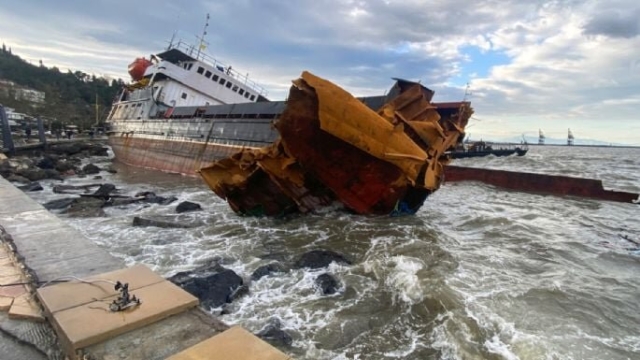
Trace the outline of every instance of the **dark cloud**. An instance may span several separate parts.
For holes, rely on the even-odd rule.
[[[602,35],[615,38],[632,38],[640,35],[640,9],[631,10],[618,9],[614,10],[610,10],[599,13],[590,19],[584,27],[582,32],[587,35]]]

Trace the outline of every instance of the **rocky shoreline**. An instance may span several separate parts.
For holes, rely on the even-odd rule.
[[[26,156],[19,156],[0,160],[0,175],[13,183],[25,192],[40,191],[44,190],[39,181],[47,179],[60,181],[49,186],[54,193],[70,195],[67,197],[47,202],[42,205],[47,209],[71,217],[100,217],[107,216],[104,209],[111,206],[125,207],[131,204],[144,203],[174,206],[178,199],[173,196],[162,196],[150,191],[141,191],[132,196],[122,195],[115,185],[101,182],[100,172],[117,173],[111,164],[101,168],[88,161],[95,157],[108,159],[108,148],[101,143],[86,142],[51,146],[47,151],[43,151]],[[289,263],[275,261],[257,268],[248,278],[244,278],[230,269],[223,267],[223,259],[212,259],[207,263],[193,270],[175,274],[168,279],[200,299],[201,307],[215,314],[223,314],[227,312],[228,305],[251,291],[251,283],[267,276],[272,276],[295,269],[307,268],[316,270],[326,268],[333,262],[350,265],[351,261],[340,254],[328,250],[318,249],[306,253]],[[205,224],[180,216],[185,212],[200,211],[202,206],[196,203],[185,201],[175,205],[175,215],[149,217],[133,216],[132,226],[170,228],[186,228],[202,226]],[[282,348],[289,348],[293,341],[291,334],[284,330],[276,317],[265,320],[265,325],[256,335],[275,346]],[[315,280],[315,285],[320,293],[327,296],[340,293],[344,290],[339,280],[327,271],[319,275]],[[65,180],[74,177],[91,178],[95,183],[83,185],[66,185]]]

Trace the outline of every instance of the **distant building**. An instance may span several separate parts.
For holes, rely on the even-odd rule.
[[[44,104],[45,102],[45,94],[44,92],[32,89],[18,85],[11,81],[5,80],[0,80],[0,92],[6,96],[13,96],[15,100],[21,100],[30,102],[35,105]]]

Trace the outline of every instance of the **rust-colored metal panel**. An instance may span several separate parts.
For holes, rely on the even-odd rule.
[[[600,180],[577,178],[565,176],[538,174],[479,168],[473,168],[454,166],[445,166],[445,180],[449,182],[462,181],[479,181],[488,184],[513,190],[543,194],[576,196],[604,200],[630,203],[637,202],[640,198],[639,194],[617,191],[605,190]]]
[[[428,195],[439,188],[442,181],[443,165],[447,160],[440,155],[457,142],[472,111],[467,103],[457,103],[442,112],[429,102],[433,92],[416,83],[404,81],[393,93],[393,97],[377,113],[339,87],[305,71],[291,88],[286,107],[275,124],[282,139],[266,148],[258,150],[246,150],[199,170],[202,177],[219,196],[227,200],[234,211],[243,214],[277,215],[291,211],[293,203],[298,212],[308,212],[337,200],[358,214],[377,214],[412,213],[418,210]]]

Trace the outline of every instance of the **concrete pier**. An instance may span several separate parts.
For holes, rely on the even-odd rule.
[[[154,274],[143,265],[126,269],[124,264],[48,211],[12,184],[0,176],[0,249],[0,264],[8,273],[0,275],[0,348],[4,359],[78,359],[82,358],[101,359],[133,359],[200,358],[193,354],[225,349],[230,359],[258,359],[247,351],[259,351],[270,359],[284,360],[290,358],[251,334],[237,329],[227,333],[229,327],[197,306],[197,300],[178,287]],[[107,304],[116,297],[117,291],[111,285],[116,279],[129,282],[132,293],[145,295],[139,308],[111,314]],[[104,307],[100,313],[95,310],[99,304]],[[169,303],[179,299],[177,308]],[[61,284],[53,284],[61,280],[72,280]],[[169,297],[161,295],[176,292]],[[108,284],[97,285],[100,280]],[[2,312],[6,307],[9,316]]]

